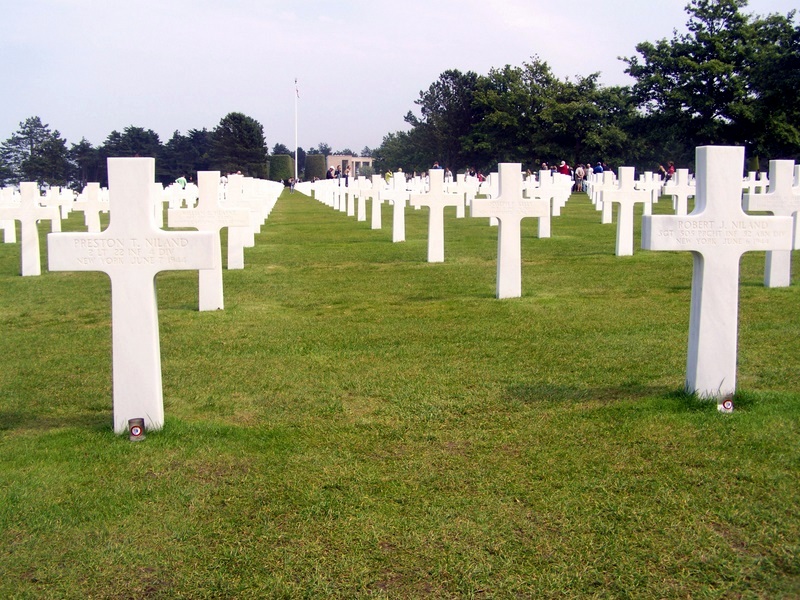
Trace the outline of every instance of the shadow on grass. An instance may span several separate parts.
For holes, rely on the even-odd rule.
[[[510,398],[527,404],[544,403],[567,404],[577,404],[591,402],[610,405],[619,402],[641,401],[649,403],[659,409],[675,412],[716,412],[716,402],[702,399],[683,390],[676,390],[665,387],[633,383],[606,387],[584,388],[573,386],[563,386],[548,384],[520,384],[509,386],[507,392]],[[738,408],[745,408],[752,404],[752,399],[743,397],[737,402],[738,395],[733,399]]]
[[[80,428],[95,431],[110,431],[112,427],[110,414],[86,413],[71,415],[46,415],[22,411],[0,411],[0,431],[23,430],[35,430],[42,431],[66,428]]]
[[[624,384],[617,386],[590,388],[592,387],[563,386],[551,384],[519,384],[508,387],[508,393],[513,399],[527,403],[547,402],[564,403],[577,403],[591,401],[605,403],[610,403],[620,400],[642,399],[663,396],[670,392],[667,388],[637,384]]]

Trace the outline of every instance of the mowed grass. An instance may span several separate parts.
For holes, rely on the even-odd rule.
[[[446,212],[445,263],[427,264],[427,210],[407,210],[407,242],[391,243],[391,206],[384,206],[381,231],[297,193],[283,195],[246,258],[246,269],[225,272],[225,311],[197,312],[197,272],[166,272],[157,277],[166,426],[137,444],[111,432],[110,284],[103,273],[43,273],[42,277],[19,277],[19,245],[0,245],[0,598],[541,598],[546,597],[797,598],[800,591],[800,287],[763,288],[764,253],[746,254],[741,263],[738,386],[734,415],[718,415],[715,405],[683,394],[692,267],[691,254],[639,250],[631,257],[614,257],[615,225],[604,225],[584,194],[575,194],[552,226],[552,239],[536,239],[536,219],[523,220],[523,298],[495,300],[497,230],[484,219],[458,219]],[[82,216],[75,213],[63,228],[81,230]],[[662,199],[655,211],[669,212],[669,202]]]

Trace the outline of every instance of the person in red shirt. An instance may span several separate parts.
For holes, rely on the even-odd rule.
[[[566,161],[562,161],[557,169],[558,173],[568,175],[572,174],[571,173],[570,167],[564,162]]]

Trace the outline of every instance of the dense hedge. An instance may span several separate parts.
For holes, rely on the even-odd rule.
[[[326,175],[326,157],[321,154],[310,154],[306,156],[304,179],[307,181],[313,181],[314,177],[320,179],[324,179]]]
[[[280,181],[287,180],[294,177],[294,163],[293,158],[289,155],[271,155],[270,158],[269,179],[275,181]]]

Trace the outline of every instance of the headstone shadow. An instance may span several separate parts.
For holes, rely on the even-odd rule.
[[[533,384],[515,384],[507,387],[507,394],[511,399],[528,404],[544,403],[561,404],[577,404],[591,402],[606,404],[612,404],[619,401],[663,399],[670,400],[680,399],[681,395],[690,399],[694,396],[667,387],[641,384],[622,384],[617,386],[589,387],[549,384]]]
[[[0,412],[0,432],[5,431],[35,430],[42,431],[69,428],[107,432],[109,428],[109,418],[107,412],[97,413],[85,413],[73,415],[43,415],[33,412],[6,410]]]

